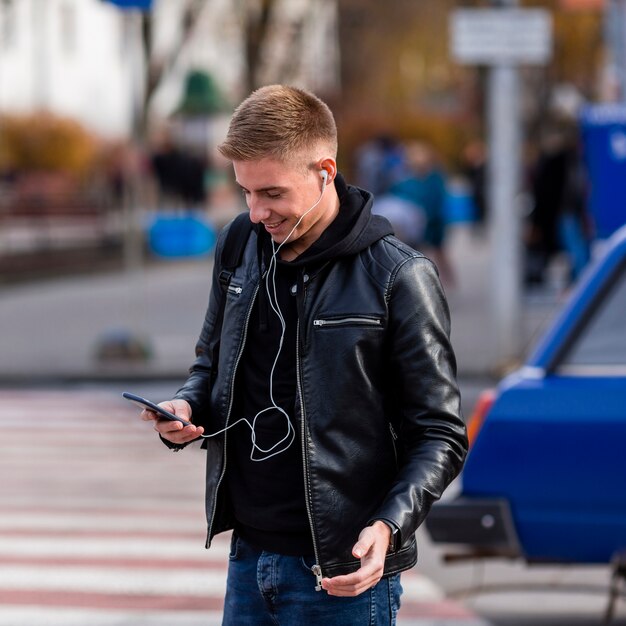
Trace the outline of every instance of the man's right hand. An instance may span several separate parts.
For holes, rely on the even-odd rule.
[[[204,431],[203,427],[198,427],[192,424],[184,427],[182,423],[165,419],[160,419],[157,414],[145,408],[140,415],[141,419],[145,421],[153,421],[155,430],[165,439],[176,444],[183,444],[188,443],[198,438]],[[189,403],[181,399],[170,400],[158,404],[164,409],[190,422],[192,411]]]

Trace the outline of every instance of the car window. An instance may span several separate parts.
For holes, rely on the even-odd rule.
[[[560,369],[579,370],[583,367],[587,369],[603,368],[626,374],[626,272],[623,267],[621,272],[617,276],[608,292],[604,295],[594,313],[564,357]]]

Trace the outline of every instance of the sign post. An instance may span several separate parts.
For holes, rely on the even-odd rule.
[[[143,317],[137,305],[137,294],[141,294],[143,287],[143,239],[136,173],[133,167],[126,181],[122,200],[124,235],[124,263],[128,289],[127,304],[130,321],[130,328],[119,328],[106,330],[98,339],[95,351],[98,359],[104,362],[111,359],[137,361],[146,361],[152,357],[151,340],[140,332]],[[104,0],[124,11],[124,33],[129,49],[128,59],[133,110],[133,140],[137,139],[138,118],[140,114],[143,85],[143,53],[141,47],[141,21],[144,17],[138,12],[149,12],[152,8],[153,0]]]
[[[522,64],[543,64],[549,60],[551,53],[551,18],[547,11],[540,9],[503,8],[461,9],[454,12],[451,21],[452,55],[459,63],[489,65],[487,109],[488,127],[488,151],[487,190],[492,277],[491,284],[493,320],[493,347],[494,365],[496,369],[505,368],[518,358],[521,352],[521,289],[521,221],[518,207],[520,188],[521,160],[521,127],[519,79],[518,66]],[[515,5],[515,0],[503,0],[501,4]]]

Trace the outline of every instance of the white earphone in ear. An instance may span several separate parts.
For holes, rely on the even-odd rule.
[[[326,184],[328,180],[328,171],[324,169],[323,168],[320,172],[320,176],[322,177],[324,184]]]

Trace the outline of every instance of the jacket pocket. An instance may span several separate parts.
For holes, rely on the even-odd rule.
[[[323,318],[314,319],[313,326],[319,328],[331,328],[343,326],[368,326],[382,328],[383,326],[383,321],[382,317],[363,315],[347,315],[343,316],[331,316]]]

